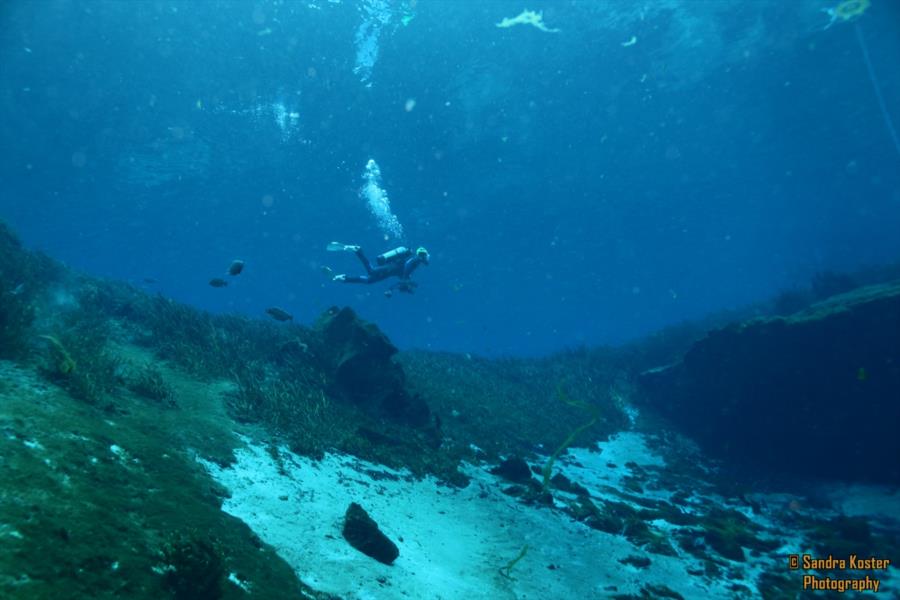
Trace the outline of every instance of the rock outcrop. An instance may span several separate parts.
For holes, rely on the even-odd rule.
[[[393,420],[415,426],[423,426],[430,422],[430,412],[424,400],[407,392],[403,368],[391,358],[399,351],[376,326],[359,318],[352,309],[333,307],[324,313],[314,326],[322,339],[324,365],[334,381],[333,392],[337,395]]]
[[[836,296],[789,317],[756,319],[713,331],[689,349],[679,364],[642,373],[641,380],[648,401],[700,443],[708,452],[733,461],[760,466],[769,471],[809,476],[900,483],[900,337],[900,281],[861,289]]]

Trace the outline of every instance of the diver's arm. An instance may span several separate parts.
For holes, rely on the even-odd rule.
[[[404,280],[409,279],[412,273],[419,265],[421,261],[417,256],[413,256],[407,260],[404,265],[403,271],[400,278]]]

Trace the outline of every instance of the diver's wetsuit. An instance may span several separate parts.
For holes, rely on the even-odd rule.
[[[373,267],[370,262],[361,249],[358,249],[355,253],[362,263],[366,270],[367,275],[359,276],[348,276],[343,280],[347,283],[364,283],[369,284],[378,282],[393,276],[399,277],[402,282],[408,281],[413,271],[421,264],[425,263],[427,259],[421,258],[415,254],[404,261],[397,261],[389,262],[385,265]]]

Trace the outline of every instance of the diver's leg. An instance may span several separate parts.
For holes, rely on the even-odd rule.
[[[346,283],[365,283],[363,284],[373,283],[368,276],[355,276],[345,275],[336,280]]]
[[[373,272],[373,268],[369,260],[365,255],[362,249],[358,248],[355,253],[363,265],[366,270],[367,274],[371,276]]]

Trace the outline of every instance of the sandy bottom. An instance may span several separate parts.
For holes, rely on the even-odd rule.
[[[627,593],[638,594],[646,584],[662,584],[688,598],[735,598],[730,586],[737,581],[755,594],[754,579],[761,570],[779,568],[785,554],[801,551],[799,539],[790,540],[777,556],[733,564],[734,579],[724,576],[714,580],[688,574],[686,570],[702,568],[693,556],[672,557],[645,553],[622,537],[593,530],[557,510],[526,506],[501,491],[507,484],[487,472],[487,466],[465,466],[472,483],[462,490],[445,487],[430,479],[416,480],[404,473],[346,456],[328,455],[321,461],[306,460],[280,447],[277,459],[263,446],[244,440],[246,446],[236,453],[237,462],[227,469],[203,461],[213,477],[232,492],[222,509],[246,522],[265,542],[273,546],[307,584],[348,599],[555,598],[592,598]],[[643,466],[661,466],[665,461],[648,449],[640,434],[624,433],[603,444],[602,454],[575,449],[560,467],[574,480],[588,488],[595,497],[605,497],[603,487],[616,485],[623,469],[607,467],[607,463],[628,460]],[[343,515],[350,502],[359,502],[400,549],[400,556],[392,566],[383,565],[351,548],[341,537]],[[641,570],[618,562],[628,556],[649,556],[651,565]],[[498,570],[515,558],[526,544],[529,550],[514,567],[508,580]],[[653,522],[653,526],[663,532],[669,524]],[[652,496],[665,495],[657,489]]]

